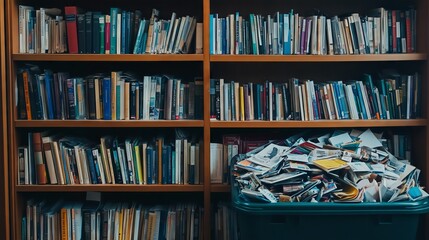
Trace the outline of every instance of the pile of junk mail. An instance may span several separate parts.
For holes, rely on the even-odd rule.
[[[302,134],[295,135],[282,141],[272,141],[244,155],[237,155],[235,164],[233,165],[232,176],[235,180],[234,185],[239,187],[240,196],[247,201],[272,203],[281,202],[345,202],[349,203],[368,202],[384,202],[417,201],[429,196],[419,184],[420,170],[410,164],[409,160],[398,158],[388,151],[387,144],[382,143],[387,139],[382,138],[382,134],[374,134],[370,129],[363,131],[354,129],[350,131],[335,131],[331,133],[305,139]]]

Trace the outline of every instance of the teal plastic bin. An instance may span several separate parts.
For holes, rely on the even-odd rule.
[[[386,239],[393,240],[401,240],[424,239],[416,234],[420,217],[424,214],[429,212],[429,199],[413,202],[379,203],[262,203],[250,202],[240,197],[238,184],[231,180],[232,206],[236,210],[238,234],[239,239],[246,240],[301,239],[339,239],[343,240],[372,239],[382,240]],[[231,162],[236,163],[237,158]]]

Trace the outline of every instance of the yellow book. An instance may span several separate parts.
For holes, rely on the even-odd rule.
[[[124,209],[121,205],[121,208],[119,212],[119,220],[117,224],[119,225],[118,228],[118,239],[122,239],[123,229],[123,225],[124,213]]]
[[[68,217],[67,210],[66,208],[62,208],[61,211],[61,239],[63,240],[67,240],[69,239],[68,232],[68,227],[69,229],[68,222]]]
[[[313,161],[313,165],[314,165],[328,172],[331,171],[336,170],[347,167],[348,165],[348,163],[340,159],[334,158],[332,159],[322,159]]]
[[[134,146],[135,158],[135,163],[137,167],[137,176],[138,182],[139,184],[143,184],[142,171],[141,161],[140,152],[140,147],[138,144]]]
[[[246,120],[245,119],[244,115],[245,117],[244,101],[244,91],[243,86],[240,86],[239,89],[240,105],[240,120],[242,121]]]

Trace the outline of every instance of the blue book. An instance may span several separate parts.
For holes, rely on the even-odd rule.
[[[220,53],[225,54],[229,54],[229,51],[230,49],[228,45],[229,43],[229,39],[227,39],[227,35],[229,32],[227,34],[227,27],[226,18],[221,18],[221,30],[222,52]],[[228,27],[229,29],[229,26]]]
[[[143,35],[141,43],[140,50],[138,53],[140,54],[144,54],[145,52],[146,47],[147,43],[148,36],[149,20],[144,20],[145,24],[144,25],[143,31]]]
[[[45,90],[47,105],[48,119],[54,119],[55,114],[56,116],[55,109],[55,103],[53,97],[53,75],[52,71],[48,70],[45,70]]]
[[[261,107],[262,103],[261,99],[263,95],[263,89],[262,85],[258,84],[256,84],[256,95],[255,93],[256,98],[255,103],[256,101],[255,118],[257,120],[263,120],[262,112]]]
[[[118,140],[114,138],[111,150],[112,152],[112,158],[113,156],[112,162],[115,178],[115,182],[118,183],[125,183],[123,179],[122,178],[119,155],[121,153],[118,153]]]
[[[101,184],[102,183],[101,178],[101,174],[100,169],[102,166],[101,167],[99,160],[98,162],[97,152],[99,151],[98,148],[94,148],[90,149],[92,155],[93,163],[94,161],[95,170],[97,181],[97,183]]]
[[[69,114],[68,119],[76,119],[76,109],[75,104],[76,106],[75,95],[75,83],[74,79],[67,79],[66,81],[67,87],[66,85],[67,91],[68,108],[69,112],[67,113]]]
[[[215,32],[214,27],[214,15],[212,14],[210,14],[210,22],[209,20],[210,28],[209,26],[210,32],[210,54],[215,54],[215,39],[214,41],[215,37],[214,32]]]
[[[177,182],[176,181],[176,156],[175,145],[173,145],[172,148],[172,180],[171,180],[173,184],[179,183]]]
[[[341,80],[340,82],[339,80],[338,84],[338,88],[340,96],[341,102],[343,113],[343,119],[350,119],[349,111],[347,103],[347,101],[344,89],[344,85]]]
[[[289,14],[285,13],[287,14],[283,14],[283,32],[282,30],[283,36],[282,35],[283,41],[283,54],[288,55],[292,54],[291,53],[291,46],[290,42],[291,38],[290,21]]]
[[[364,119],[368,119],[369,115],[368,117],[366,113],[366,108],[364,103],[363,96],[361,89],[358,83],[356,83],[356,87],[359,99],[360,104],[361,106],[362,118]]]
[[[87,147],[86,149],[85,147],[85,152],[87,160],[87,165],[88,163],[90,173],[91,181],[92,184],[96,184],[98,183],[97,179],[98,179],[95,166],[93,157],[91,148]],[[81,160],[83,160],[82,158]]]
[[[168,177],[169,171],[168,167],[169,163],[169,158],[168,154],[167,147],[168,146],[164,145],[162,147],[162,182],[160,183],[164,184],[168,184]]]
[[[141,44],[143,36],[145,21],[146,20],[140,20],[139,29],[137,35],[135,44],[133,52],[133,54],[139,54],[141,50]]]
[[[103,82],[102,86],[103,86],[102,96],[103,102],[103,119],[106,120],[111,120],[111,79],[108,77],[104,78],[103,77]]]
[[[367,74],[364,74],[364,79],[365,85],[367,85],[369,89],[369,92],[368,92],[371,98],[369,102],[369,103],[374,111],[375,116],[372,117],[380,117],[379,116],[380,112],[380,108],[379,110],[378,107],[376,100],[376,96],[374,91],[374,87],[371,75]],[[378,116],[377,115],[378,113]]]
[[[167,152],[167,184],[172,184],[173,170],[173,160],[172,151],[172,147],[169,143],[167,146],[166,144]]]
[[[116,42],[117,34],[117,15],[120,11],[120,9],[118,8],[111,8],[110,11],[111,20],[110,29],[110,54],[116,54],[118,53],[116,48],[117,40]]]
[[[250,14],[249,21],[250,19],[250,32],[251,36],[252,50],[252,54],[256,55],[258,53],[258,49],[256,39],[257,34],[255,29],[256,23],[255,19],[254,14]]]

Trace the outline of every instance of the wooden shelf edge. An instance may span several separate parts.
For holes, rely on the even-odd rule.
[[[212,184],[211,187],[211,192],[214,193],[212,192],[221,193],[227,193],[231,192],[231,186],[226,184]]]
[[[12,54],[12,60],[15,61],[122,61],[126,62],[139,61],[161,61],[165,62],[172,61],[203,61],[204,57],[203,54],[158,54],[160,55],[152,54],[154,55],[148,54],[18,54],[14,53],[16,54]]]
[[[204,185],[163,185],[159,184],[147,185],[141,185],[119,184],[105,184],[101,185],[93,184],[88,185],[27,185],[21,185],[15,186],[16,192],[85,192],[89,191],[104,192],[204,192]]]
[[[408,53],[404,54],[378,54],[356,55],[210,55],[210,61],[213,62],[358,62],[363,61],[367,62],[374,61],[422,61],[427,60],[427,54],[423,53]]]
[[[210,121],[210,128],[336,128],[359,127],[422,127],[427,126],[427,119],[414,119],[408,120],[397,119],[393,120],[326,120],[304,121]]]
[[[139,120],[81,120],[14,120],[15,127],[89,127],[93,128],[116,127],[155,127],[204,127],[204,120],[155,120],[151,121]]]

